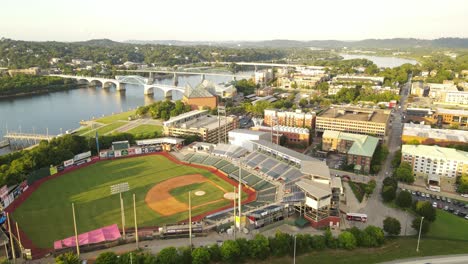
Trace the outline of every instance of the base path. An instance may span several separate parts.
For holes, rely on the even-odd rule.
[[[199,183],[209,182],[218,188],[225,192],[225,190],[205,177],[199,174],[193,174],[191,175],[185,175],[169,179],[159,183],[150,189],[146,195],[145,200],[146,203],[151,209],[164,216],[169,216],[178,213],[183,212],[188,210],[188,204],[179,201],[168,192],[175,188],[189,185]],[[196,207],[203,206],[201,205]]]

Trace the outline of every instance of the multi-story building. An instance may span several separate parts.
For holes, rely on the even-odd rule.
[[[468,131],[463,130],[443,129],[439,129],[433,128],[429,125],[423,124],[406,123],[404,126],[402,136],[402,143],[412,143],[416,142],[420,144],[427,145],[432,145],[436,144],[440,146],[445,146],[454,144],[459,145],[468,145]]]
[[[192,110],[201,109],[208,107],[212,109],[216,108],[218,104],[218,100],[217,96],[213,95],[208,89],[208,83],[203,82],[196,86],[197,87],[192,88],[190,84],[186,84],[184,95],[182,100],[185,104],[190,105]]]
[[[416,145],[402,145],[402,161],[407,162],[411,165],[415,176],[422,176],[427,177],[427,180],[430,185],[440,185],[441,176],[442,177],[454,178],[468,172],[468,153],[451,148],[440,147],[438,146]]]
[[[370,173],[371,161],[378,144],[379,140],[378,138],[366,135],[353,134],[349,133],[328,130],[323,133],[322,140],[322,150],[325,151],[338,151],[336,152],[347,154],[347,165],[355,165],[354,169],[361,172]]]
[[[387,126],[390,115],[390,110],[370,109],[356,108],[336,106],[332,106],[316,117],[316,123],[315,128],[317,133],[322,133],[328,130],[339,131],[358,134],[364,134],[378,137],[382,139],[387,133]]]
[[[30,67],[32,68],[24,69],[14,69],[8,70],[8,74],[11,76],[14,76],[19,74],[32,75],[39,75],[40,73],[40,68],[38,67]]]
[[[276,125],[271,127],[265,126],[256,126],[251,128],[252,130],[259,131],[267,132],[271,134],[273,138],[273,142],[280,144],[280,139],[283,135],[287,141],[285,143],[289,146],[300,145],[305,147],[309,146],[311,142],[310,133],[309,129],[305,128]]]
[[[316,75],[294,74],[291,76],[287,76],[279,77],[277,80],[277,85],[282,88],[286,89],[295,88],[300,88],[313,87],[320,82],[325,81],[328,77],[328,75],[324,74]]]
[[[461,128],[466,128],[468,125],[468,111],[466,110],[456,110],[450,109],[438,108],[435,112],[432,117],[432,123],[441,126],[445,124],[452,125],[457,125]]]
[[[449,91],[451,92],[446,92],[442,94],[441,98],[439,101],[446,104],[459,105],[468,105],[468,92],[462,91]]]
[[[296,110],[295,112],[289,111],[283,111],[276,109],[265,109],[264,112],[264,124],[268,126],[278,125],[283,126],[295,127],[312,128],[312,130],[315,126],[315,122],[316,114],[312,112],[305,113],[300,110]]]
[[[336,75],[338,76],[334,77],[332,82],[343,83],[366,83],[370,84],[379,85],[383,84],[384,80],[384,77],[369,76],[361,75]]]
[[[169,119],[170,120],[164,122],[164,134],[167,136],[180,137],[192,135],[198,135],[205,142],[212,143],[227,142],[227,136],[228,132],[239,127],[239,122],[237,116],[226,116],[228,117],[220,116],[218,119],[218,116],[209,115],[207,110],[194,110]]]
[[[255,82],[255,84],[265,85],[272,80],[274,76],[273,71],[272,69],[266,69],[268,70],[256,71],[254,76]]]

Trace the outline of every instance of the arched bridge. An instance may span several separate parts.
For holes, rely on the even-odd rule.
[[[131,84],[142,85],[144,88],[144,94],[149,95],[154,94],[155,89],[163,90],[165,97],[170,97],[172,91],[176,91],[184,93],[185,87],[157,84],[152,83],[152,78],[145,78],[141,76],[135,75],[126,75],[118,76],[114,79],[97,77],[81,76],[65,75],[52,74],[49,76],[55,76],[65,78],[74,79],[80,82],[85,81],[91,84],[101,83],[102,87],[105,88],[112,84],[116,85],[116,90],[119,91],[125,90],[124,84]]]

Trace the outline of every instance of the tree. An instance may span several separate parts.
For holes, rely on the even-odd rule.
[[[72,252],[67,252],[56,257],[55,259],[55,263],[58,264],[80,264],[80,260],[79,257]]]
[[[430,227],[430,222],[425,219],[427,218],[424,218],[424,219],[422,222],[421,234],[425,234],[429,231]],[[419,233],[421,222],[421,217],[416,217],[412,222],[412,223],[411,227],[417,231]]]
[[[333,236],[329,228],[328,227],[324,234],[325,241],[328,248],[338,248],[339,244],[337,239]]]
[[[372,247],[374,247],[379,246],[383,244],[385,239],[383,230],[381,228],[374,226],[370,225],[372,226],[369,226],[364,229],[363,246]]]
[[[388,233],[386,234],[393,235],[399,235],[401,231],[401,225],[399,221],[395,218],[391,217],[386,217],[383,222],[383,230]]]
[[[163,249],[158,253],[157,258],[157,263],[162,264],[178,264],[178,253],[176,248],[174,247],[168,247]]]
[[[204,247],[198,247],[193,250],[191,255],[192,257],[192,263],[195,264],[202,264],[209,263],[210,261],[210,253],[208,249]]]
[[[224,262],[231,263],[236,263],[239,261],[241,253],[240,250],[239,245],[235,242],[237,241],[230,240],[226,240],[228,241],[224,241],[221,247],[221,253],[222,259]]]
[[[314,235],[316,236],[312,236],[311,243],[312,243],[311,247],[314,249],[319,249],[317,250],[325,249],[326,247],[326,240],[324,236],[320,235]]]
[[[385,203],[386,202],[390,202],[394,200],[396,195],[396,188],[392,186],[389,185],[385,186],[385,184],[382,188],[382,190],[381,195]]]
[[[266,237],[260,234],[257,234],[254,239],[249,241],[249,247],[250,257],[256,259],[266,259],[269,255],[270,254],[269,241]]]
[[[177,262],[179,264],[191,264],[192,262],[192,250],[190,247],[186,246],[182,247],[179,247],[177,251],[178,251],[178,255]]]
[[[400,181],[402,181],[408,183],[412,183],[414,182],[414,178],[412,169],[411,165],[407,162],[401,162],[400,166],[395,170],[395,177]]]
[[[418,215],[423,216],[425,221],[429,221],[431,222],[435,221],[436,217],[436,210],[429,201],[419,201],[416,203],[416,207],[415,210]]]
[[[95,263],[98,264],[113,264],[117,263],[118,259],[118,256],[113,252],[103,252],[105,253],[101,253],[96,259]]]
[[[356,239],[352,233],[347,231],[343,231],[338,237],[338,242],[340,247],[346,249],[353,249],[356,247],[357,243]]]
[[[364,189],[366,193],[367,197],[369,197],[373,192],[376,186],[376,181],[373,179],[369,181],[368,184],[365,185]]]
[[[392,165],[395,169],[396,168],[400,165],[401,161],[401,157],[402,155],[401,150],[397,150],[399,151],[396,151],[392,161]]]
[[[210,255],[212,263],[213,262],[220,262],[222,259],[221,250],[218,244],[214,244],[208,247],[208,248]]]
[[[240,251],[240,256],[241,262],[249,257],[249,252],[250,246],[249,248],[250,243],[244,238],[238,238],[234,241],[238,244]]]
[[[407,208],[411,206],[412,202],[412,198],[411,193],[410,193],[407,191],[400,191],[397,196],[396,200],[396,204],[399,206],[403,208]]]
[[[300,98],[299,105],[299,106],[304,107],[308,105],[308,100],[306,98],[302,98],[301,100]]]

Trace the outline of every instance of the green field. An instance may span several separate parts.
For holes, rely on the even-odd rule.
[[[154,125],[143,124],[136,127],[127,131],[126,132],[126,133],[130,133],[135,135],[139,135],[152,134],[155,132],[163,133],[162,132],[163,129],[162,126]]]
[[[435,238],[445,239],[462,240],[468,241],[468,220],[465,219],[442,210],[437,210],[437,214],[435,222],[431,224],[429,231],[426,236],[428,237]]]
[[[74,202],[76,211],[78,232],[83,233],[104,226],[116,223],[121,226],[119,195],[110,195],[110,186],[119,183],[128,182],[131,190],[123,194],[126,214],[126,227],[133,227],[134,223],[132,193],[136,194],[137,213],[139,226],[159,226],[163,224],[184,220],[188,218],[188,213],[184,212],[167,217],[162,217],[157,213],[149,208],[144,201],[145,196],[149,189],[157,183],[171,178],[188,174],[201,174],[228,190],[232,188],[231,185],[208,171],[177,164],[172,162],[163,156],[148,156],[122,159],[111,161],[104,161],[97,163],[46,182],[37,190],[13,213],[13,217],[31,240],[39,247],[46,248],[52,247],[55,240],[66,238],[74,234],[72,216],[71,203]],[[193,209],[193,216],[208,211],[230,204],[227,199],[221,203],[212,204],[205,207]]]
[[[133,110],[129,111],[116,114],[103,117],[95,120],[97,122],[105,124],[110,124],[120,120],[128,121],[128,119],[130,116],[135,115],[136,110]]]
[[[191,200],[192,206],[197,206],[212,201],[223,199],[224,192],[219,189],[209,182],[201,183],[192,184],[172,189],[169,193],[173,196],[179,201],[188,204],[188,192],[192,190],[192,195]],[[205,191],[205,195],[201,196],[196,196],[193,191],[200,191]]]

